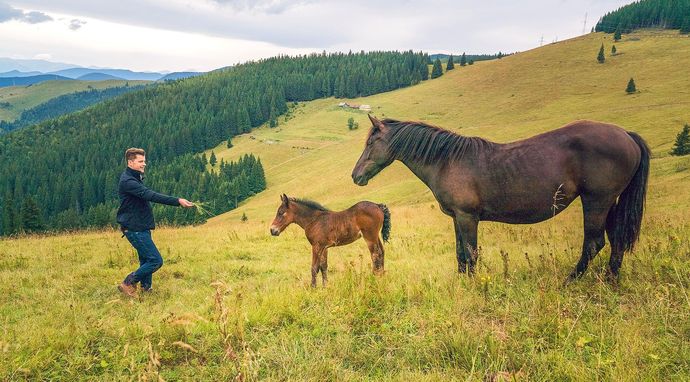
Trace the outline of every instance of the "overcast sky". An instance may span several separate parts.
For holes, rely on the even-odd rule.
[[[282,54],[290,55],[321,51],[420,50],[432,53],[489,53],[522,51],[538,47],[542,39],[546,43],[578,36],[583,32],[586,14],[586,31],[590,30],[602,15],[633,0],[497,0],[434,0],[430,1],[386,0],[121,0],[113,1],[81,0],[0,0],[0,57],[32,59],[36,58],[81,65],[155,71],[208,70],[250,60]]]

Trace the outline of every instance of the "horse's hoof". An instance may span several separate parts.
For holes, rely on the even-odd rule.
[[[573,272],[567,277],[566,278],[563,283],[562,286],[565,287],[574,282],[578,280],[581,275],[579,275],[575,272]]]
[[[619,274],[614,274],[609,271],[607,271],[606,274],[606,280],[611,286],[616,287],[620,284],[619,283],[620,279]]]

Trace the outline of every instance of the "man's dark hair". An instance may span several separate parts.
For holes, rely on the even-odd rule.
[[[125,154],[125,158],[127,161],[135,159],[137,155],[140,155],[145,156],[146,154],[144,150],[140,148],[130,148],[126,150]]]

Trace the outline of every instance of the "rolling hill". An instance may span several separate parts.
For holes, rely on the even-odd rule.
[[[43,82],[50,81],[60,81],[71,80],[71,78],[66,77],[54,74],[41,74],[39,75],[26,76],[16,77],[4,77],[0,78],[0,87],[21,86],[29,86]]]
[[[123,78],[114,76],[109,74],[95,72],[93,73],[89,73],[78,77],[77,80],[86,81],[96,81],[117,80],[124,80]]]
[[[49,81],[30,86],[13,86],[0,88],[0,104],[9,105],[4,107],[0,107],[0,120],[9,121],[13,121],[19,117],[22,111],[29,109],[45,102],[60,95],[93,89],[102,89],[112,87],[123,86],[128,83],[132,85],[148,83],[145,81],[95,81],[97,82],[69,80],[70,81]]]
[[[82,68],[72,68],[56,71],[50,73],[74,79],[79,79],[83,76],[96,73],[100,74],[109,75],[118,78],[129,80],[140,80],[153,81],[157,80],[163,76],[163,74],[154,72],[136,72],[124,69],[110,69],[104,68],[100,69]]]
[[[0,346],[8,355],[0,359],[0,379],[93,379],[384,380],[687,380],[690,375],[688,286],[690,282],[690,225],[686,215],[690,202],[690,158],[669,156],[675,136],[688,121],[690,46],[687,39],[662,37],[654,30],[625,35],[616,45],[619,53],[600,65],[595,58],[602,42],[610,53],[612,35],[594,33],[492,61],[479,62],[412,87],[351,101],[371,105],[374,116],[426,121],[461,133],[506,142],[554,129],[579,118],[611,122],[643,135],[653,152],[646,214],[637,251],[624,259],[621,283],[615,287],[601,281],[609,253],[605,248],[582,280],[564,287],[561,283],[580,255],[581,213],[576,203],[552,220],[534,225],[480,224],[481,257],[478,274],[473,278],[455,275],[454,241],[450,219],[440,213],[429,190],[400,163],[391,165],[364,187],[354,186],[349,175],[363,147],[369,124],[366,113],[339,108],[334,98],[296,104],[275,128],[262,127],[211,150],[218,159],[233,160],[248,152],[260,157],[266,171],[267,189],[236,208],[197,227],[158,229],[154,235],[167,264],[154,277],[156,292],[135,300],[122,299],[114,286],[137,262],[128,243],[112,230],[42,237],[24,237],[0,242],[0,275],[11,282],[0,284],[0,310],[5,328]],[[372,277],[363,243],[330,250],[329,287],[309,289],[310,248],[299,227],[292,226],[276,239],[267,233],[282,194],[314,199],[336,210],[363,199],[386,203],[393,213],[392,241],[386,246],[386,276]],[[639,92],[627,96],[625,86],[634,77]],[[359,123],[359,130],[347,130],[349,116]]]
[[[43,74],[43,73],[36,71],[28,72],[24,72],[17,70],[13,70],[1,73],[0,74],[0,78],[15,77],[25,77],[38,75]]]

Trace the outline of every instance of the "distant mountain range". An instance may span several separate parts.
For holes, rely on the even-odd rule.
[[[141,80],[156,81],[165,75],[161,73],[151,72],[134,72],[129,70],[119,69],[100,69],[82,68],[76,67],[78,68],[72,68],[57,71],[49,73],[75,79],[79,79],[84,76],[92,74],[99,74],[111,76],[118,79],[135,80]]]
[[[144,80],[148,81],[173,80],[197,76],[204,73],[200,72],[177,72],[169,73],[147,72],[139,72],[123,69],[97,68],[85,68],[72,65],[41,60],[23,60],[0,57],[0,87],[9,86],[29,85],[49,80],[66,80],[70,79],[88,81],[117,80]]]
[[[24,86],[31,85],[42,82],[54,80],[71,80],[73,79],[62,76],[51,74],[43,74],[39,75],[35,75],[22,77],[6,77],[4,78],[0,77],[0,87],[15,86]]]
[[[75,79],[85,81],[95,81],[116,80],[123,80],[123,78],[114,76],[113,75],[97,72],[99,73],[91,73],[85,74]]]
[[[26,77],[38,75],[44,74],[38,71],[24,72],[22,72],[18,70],[13,70],[4,73],[0,73],[0,78],[17,77]]]
[[[43,60],[19,59],[15,59],[3,57],[0,57],[0,72],[7,72],[15,70],[22,72],[34,72],[47,73],[75,67],[78,65],[73,65],[61,63],[57,63]]]

